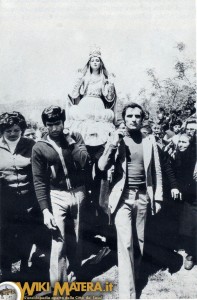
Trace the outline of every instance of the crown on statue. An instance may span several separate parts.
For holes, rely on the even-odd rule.
[[[91,47],[89,57],[91,58],[95,56],[100,58],[101,56],[101,51],[100,47],[93,45],[95,46]]]

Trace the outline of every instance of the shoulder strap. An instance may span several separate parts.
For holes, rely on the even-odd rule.
[[[57,146],[57,144],[48,137],[47,138],[48,141],[56,151],[58,153],[63,169],[66,179],[66,181],[68,189],[69,189],[73,188],[71,186],[70,179],[68,177],[68,173],[64,158],[62,152],[62,148]]]

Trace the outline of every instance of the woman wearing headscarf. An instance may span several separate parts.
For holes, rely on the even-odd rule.
[[[184,264],[185,269],[189,270],[193,267],[197,260],[197,210],[196,187],[196,178],[195,174],[196,158],[196,154],[193,150],[191,143],[191,137],[184,133],[180,135],[177,146],[177,148],[174,159],[172,159],[172,164],[177,182],[178,188],[182,195],[180,200],[182,203],[182,208],[180,214],[180,225],[179,229],[180,239],[180,246],[184,248],[184,249],[187,254]]]
[[[32,214],[33,208],[36,204],[33,185],[31,165],[30,157],[31,159],[32,148],[35,143],[32,139],[22,137],[23,134],[26,128],[26,122],[24,117],[18,112],[0,114],[0,130],[1,134],[0,143],[0,157],[1,193],[1,244],[1,267],[3,280],[11,280],[11,269],[13,260],[17,258],[21,259],[20,273],[26,273],[28,265],[28,260],[33,243],[32,238],[34,220]]]

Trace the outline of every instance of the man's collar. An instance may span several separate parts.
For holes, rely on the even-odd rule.
[[[130,130],[127,128],[126,127],[125,136],[133,137],[131,136],[141,136],[141,131],[136,129],[137,130]]]
[[[62,147],[65,143],[67,146],[67,142],[66,142],[64,133],[61,133],[63,134],[59,136],[58,140],[62,145]],[[40,141],[49,142],[48,139],[50,139],[55,142],[55,140],[51,139],[51,138],[47,132],[39,141],[40,143]]]

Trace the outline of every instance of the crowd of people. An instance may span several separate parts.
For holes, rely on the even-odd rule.
[[[24,279],[28,271],[28,261],[33,244],[36,244],[37,252],[40,246],[42,251],[46,250],[41,241],[45,234],[51,242],[51,253],[49,266],[51,283],[76,280],[82,261],[84,218],[84,206],[87,210],[86,196],[90,191],[90,184],[86,178],[90,169],[92,155],[88,151],[79,132],[71,133],[64,129],[65,111],[59,107],[52,106],[43,110],[42,119],[46,132],[41,139],[36,140],[36,130],[27,125],[24,117],[18,112],[5,113],[0,116],[1,142],[0,146],[1,198],[1,263],[2,281],[11,279],[12,271],[11,266],[16,257],[21,260],[20,271]],[[163,172],[167,172],[171,193],[171,197],[183,202],[179,225],[180,247],[184,248],[187,254],[184,266],[188,271],[196,264],[197,226],[196,175],[196,121],[194,117],[190,116],[183,121],[179,117],[170,122],[164,116],[163,109],[158,111],[158,119],[154,122],[147,118],[142,108],[137,103],[132,103],[124,107],[122,114],[123,120],[117,124],[117,128],[99,152],[96,164],[100,174],[99,179],[105,181],[110,180],[108,198],[109,208],[104,210],[114,222],[117,233],[117,244],[119,276],[119,292],[120,298],[135,298],[135,277],[138,273],[144,246],[144,233],[149,202],[153,214],[160,210],[165,197]],[[95,207],[100,204],[96,199],[92,199],[95,203]],[[92,186],[91,194],[96,197]],[[100,182],[100,194],[103,186]],[[110,179],[106,172],[111,174]],[[139,254],[134,256],[135,251]],[[89,180],[94,181],[93,177]]]
[[[86,247],[85,232],[91,232],[105,238],[107,245],[94,257],[93,264],[99,263],[112,250],[117,251],[119,294],[119,299],[136,299],[136,281],[139,277],[139,272],[144,250],[146,224],[149,213],[156,214],[162,209],[166,199],[182,203],[179,218],[179,248],[184,249],[187,254],[184,264],[185,269],[191,270],[197,261],[197,210],[196,187],[197,172],[196,163],[196,120],[194,103],[189,103],[182,111],[165,112],[165,108],[159,108],[155,119],[138,104],[131,102],[123,107],[122,118],[115,124],[116,129],[108,133],[107,141],[98,145],[85,144],[81,133],[64,127],[66,118],[65,110],[58,106],[51,106],[44,109],[41,116],[43,126],[40,131],[34,122],[27,121],[20,112],[6,112],[0,115],[0,203],[1,225],[0,229],[1,249],[0,257],[1,281],[12,281],[12,263],[20,259],[20,281],[28,281],[29,263],[33,249],[34,255],[47,257],[51,288],[57,282],[74,281],[79,280],[83,257],[83,252]],[[106,70],[99,56],[92,54],[84,72],[85,79],[78,85],[77,90],[86,95],[79,107],[87,117],[88,111],[93,109],[95,118],[98,109],[113,109],[115,98],[115,90],[108,80]],[[103,101],[101,95],[91,95],[92,89],[88,81],[91,77],[96,85],[96,90],[103,93],[105,97]],[[111,234],[112,227],[116,229],[115,234]],[[96,71],[99,67],[102,73]],[[98,228],[104,227],[103,231]]]

